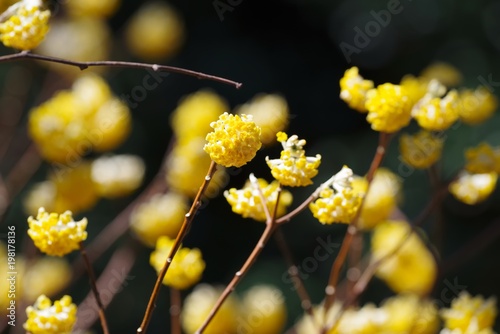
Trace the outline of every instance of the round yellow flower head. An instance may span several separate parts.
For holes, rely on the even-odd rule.
[[[184,23],[177,11],[165,2],[156,1],[144,5],[137,11],[128,23],[125,34],[126,43],[132,53],[139,57],[149,61],[160,60],[174,55],[180,48],[184,41]]]
[[[318,199],[310,204],[309,207],[315,218],[317,218],[322,224],[343,223],[349,224],[354,217],[361,203],[362,197],[355,192],[352,188],[353,173],[351,169],[345,166],[341,170],[328,181],[326,186],[321,191]]]
[[[194,334],[202,324],[215,304],[222,291],[220,288],[216,288],[206,284],[201,284],[196,286],[194,290],[185,299],[181,315],[181,320],[183,329],[186,334]],[[212,320],[209,324],[204,332],[206,334],[237,333],[238,324],[237,320],[240,315],[240,306],[239,302],[234,295],[230,295],[223,304]]]
[[[421,73],[420,76],[428,81],[433,80],[437,80],[447,87],[453,87],[458,85],[463,81],[463,77],[459,70],[450,64],[443,62],[436,62],[426,67]]]
[[[463,123],[471,125],[479,124],[491,117],[498,107],[498,98],[482,85],[475,90],[466,89],[461,91],[459,95],[461,106],[459,110],[459,118]]]
[[[47,256],[39,259],[35,262],[30,264],[23,278],[24,299],[30,303],[36,300],[37,297],[43,294],[49,297],[54,295],[66,287],[70,282],[72,274],[71,267],[66,259]]]
[[[132,212],[130,219],[131,225],[131,229],[141,242],[150,247],[154,247],[157,241],[160,236],[167,236],[175,238],[184,220],[184,216],[188,209],[186,197],[175,193],[167,193],[165,194],[158,194],[151,197],[148,201],[141,204]]]
[[[266,156],[266,161],[274,178],[279,181],[282,185],[294,187],[305,186],[309,185],[313,183],[311,179],[317,175],[319,166],[321,162],[321,155],[318,154],[314,157],[309,157],[305,155],[305,151],[303,148],[307,142],[303,139],[299,139],[297,135],[293,135],[289,137],[283,132],[278,132],[277,137],[278,141],[282,143],[283,148],[279,159],[270,159]]]
[[[80,242],[86,240],[87,236],[86,228],[88,223],[86,218],[76,222],[73,219],[72,214],[69,210],[61,214],[53,213],[48,214],[43,207],[40,208],[36,219],[31,216],[28,219],[29,227],[28,234],[34,242],[36,247],[45,254],[53,256],[63,256],[75,250],[80,248]]]
[[[210,124],[218,119],[221,114],[229,111],[229,107],[226,101],[216,93],[210,90],[201,90],[182,98],[179,104],[171,116],[171,125],[175,135],[179,141],[183,141],[195,137],[204,137],[211,129]]]
[[[206,135],[207,144],[203,148],[209,154],[211,159],[218,164],[227,167],[235,166],[236,167],[241,167],[254,158],[257,152],[261,147],[260,135],[261,131],[259,127],[254,123],[251,115],[234,115],[226,113],[219,116],[218,121],[213,122],[209,125],[215,130]]]
[[[242,315],[238,318],[239,322],[239,332],[249,333],[270,334],[277,334],[282,333],[285,325],[287,315],[284,299],[282,292],[273,286],[265,285],[257,285],[248,290],[244,295],[242,301]]]
[[[28,306],[26,310],[27,316],[27,321],[23,326],[26,331],[32,334],[70,334],[76,320],[76,315],[77,309],[76,305],[72,303],[72,298],[67,295],[63,296],[60,300],[55,300],[53,306],[50,299],[44,295],[40,295],[33,306]]]
[[[360,112],[367,112],[365,105],[367,92],[374,87],[374,83],[370,80],[366,80],[361,76],[359,75],[359,71],[357,67],[352,67],[346,71],[340,81],[340,98],[347,103],[349,107]]]
[[[463,334],[483,333],[484,330],[491,330],[498,312],[496,305],[496,297],[491,297],[486,300],[481,296],[472,297],[466,291],[462,291],[457,298],[454,299],[451,304],[451,308],[441,310],[441,316],[444,321],[444,327],[450,331],[446,333],[453,333],[457,332]]]
[[[31,50],[37,47],[43,40],[49,29],[48,23],[50,16],[50,10],[41,10],[42,1],[36,0],[24,0],[10,7],[13,11],[12,16],[9,17],[7,21],[0,23],[0,40],[5,46],[14,48],[20,50]]]
[[[249,102],[237,108],[236,113],[241,115],[243,114],[252,115],[254,121],[261,129],[261,140],[264,145],[271,144],[275,140],[277,132],[284,131],[288,124],[289,112],[287,103],[284,97],[276,94],[260,94],[256,96]]]
[[[465,169],[471,173],[488,173],[493,172],[500,173],[500,147],[493,147],[486,143],[482,143],[475,148],[467,149],[465,154],[466,160],[466,164]]]
[[[493,192],[497,184],[498,174],[494,172],[478,174],[472,174],[464,170],[453,183],[450,184],[449,189],[450,193],[458,200],[469,205],[474,205],[487,199]]]
[[[417,234],[413,233],[407,238],[408,234],[412,232],[409,224],[403,221],[386,221],[376,225],[373,231],[371,246],[373,260],[376,261],[393,252],[399,246],[402,241],[406,239],[402,247],[393,255],[389,258],[383,261],[377,270],[376,275],[381,279],[386,282],[391,289],[398,293],[403,293],[407,292],[425,296],[432,289],[437,273],[437,266],[434,258],[423,242]]]
[[[443,139],[425,130],[421,130],[416,135],[403,134],[400,138],[400,146],[399,146],[402,159],[408,165],[418,169],[424,169],[428,168],[436,163],[442,155],[443,143]]]
[[[421,77],[415,77],[412,75],[405,75],[400,82],[400,86],[404,88],[407,94],[410,98],[413,104],[416,104],[420,99],[424,97],[427,92],[427,89],[429,81]]]
[[[385,314],[385,319],[379,329],[378,333],[394,333],[417,334],[433,334],[437,333],[440,325],[437,308],[432,301],[422,299],[418,296],[413,294],[399,294],[384,301],[380,308]]]
[[[163,284],[177,289],[184,290],[194,285],[200,280],[205,268],[205,262],[203,261],[201,251],[198,249],[183,248],[181,247],[174,256],[166,275],[163,280]],[[159,273],[163,267],[174,244],[174,240],[166,236],[162,236],[157,240],[156,249],[150,254],[150,263],[155,269]]]
[[[91,176],[93,184],[100,196],[108,198],[114,198],[129,195],[139,187],[143,181],[145,170],[145,165],[143,161],[140,157],[132,155],[115,155],[113,156],[103,156],[92,162],[91,169]]]
[[[367,98],[365,106],[368,111],[367,120],[370,123],[373,130],[381,132],[390,133],[396,132],[410,123],[411,119],[411,109],[413,102],[410,97],[405,88],[401,86],[388,83],[380,85],[375,89],[372,89],[368,91],[366,96]]]
[[[354,192],[361,197],[364,197],[364,202],[358,223],[358,227],[365,229],[370,229],[380,222],[389,218],[389,217],[396,207],[401,191],[401,181],[396,174],[385,168],[379,168],[375,174],[367,195],[366,192],[368,185],[366,178],[358,177],[353,177],[352,184]]]
[[[279,183],[278,181],[272,181],[269,185],[265,179],[257,179],[251,173],[250,178],[242,189],[231,188],[230,190],[224,192],[224,196],[232,208],[233,212],[241,215],[245,218],[251,218],[258,221],[266,222],[266,217],[261,198],[259,194],[259,187],[267,203],[267,208],[272,216],[276,205]],[[284,190],[281,192],[279,204],[277,210],[277,217],[284,215],[293,198],[290,192]]]
[[[120,6],[122,0],[72,0],[65,3],[69,13],[74,16],[88,16],[100,18],[106,18],[112,16]]]

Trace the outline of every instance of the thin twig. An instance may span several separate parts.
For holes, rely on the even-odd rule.
[[[171,327],[171,334],[182,334],[181,327],[180,319],[181,309],[181,300],[182,302],[180,290],[176,289],[177,288],[170,287],[170,305]]]
[[[217,164],[212,161],[209,168],[206,176],[197,194],[189,211],[185,216],[183,223],[168,256],[162,269],[158,275],[157,279],[149,300],[141,325],[137,330],[137,334],[145,333],[149,324],[155,305],[156,300],[164,278],[171,263],[173,258],[174,257],[190,227],[193,220],[201,204],[201,199],[211,180],[215,172],[216,172]]]
[[[156,72],[160,71],[181,74],[194,77],[200,79],[210,80],[231,85],[238,89],[242,86],[242,84],[231,80],[216,76],[177,67],[154,64],[119,61],[90,61],[86,62],[69,60],[50,56],[35,54],[28,51],[23,51],[18,53],[2,56],[0,56],[0,62],[7,62],[22,59],[34,59],[47,62],[58,63],[70,66],[78,67],[80,70],[84,70],[90,67],[116,67],[127,68],[150,69]]]

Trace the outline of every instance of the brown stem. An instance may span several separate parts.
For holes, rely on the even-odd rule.
[[[170,305],[171,327],[171,334],[180,334],[182,333],[181,328],[180,318],[181,310],[181,295],[180,290],[170,287]]]
[[[180,230],[171,249],[163,267],[158,276],[149,300],[141,325],[137,330],[137,334],[145,333],[149,324],[155,305],[156,300],[164,278],[175,254],[180,247],[182,241],[187,233],[196,214],[201,204],[201,198],[208,186],[217,168],[217,164],[212,161],[209,168],[206,176],[194,200],[190,209],[186,215]]]
[[[236,88],[240,88],[242,84],[231,80],[216,76],[177,67],[153,64],[121,61],[91,61],[87,62],[75,61],[49,56],[36,54],[27,51],[23,51],[18,53],[2,56],[0,56],[0,62],[7,62],[22,59],[34,59],[48,62],[57,63],[80,68],[80,70],[84,70],[90,67],[112,67],[131,68],[150,69],[156,72],[159,71],[181,74],[194,77],[200,79],[210,80],[226,84],[232,85]]]
[[[104,312],[104,307],[101,300],[97,287],[95,275],[91,264],[89,260],[85,249],[82,242],[80,245],[80,252],[85,262],[87,269],[89,277],[91,288],[95,297],[99,310],[99,316],[104,334],[109,334],[108,326]]]

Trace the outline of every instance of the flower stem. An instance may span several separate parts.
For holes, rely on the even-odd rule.
[[[189,211],[185,216],[183,223],[168,256],[162,269],[158,275],[155,285],[152,292],[141,324],[137,330],[137,334],[145,333],[149,324],[158,294],[162,284],[163,280],[172,261],[190,227],[193,220],[201,204],[201,198],[208,186],[217,168],[217,164],[212,161],[209,168],[206,176],[197,194]]]
[[[171,327],[171,334],[182,334],[181,327],[180,319],[181,309],[181,295],[180,290],[170,287],[170,305]]]

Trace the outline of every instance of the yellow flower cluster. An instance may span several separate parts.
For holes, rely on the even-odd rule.
[[[211,159],[218,164],[228,167],[234,166],[239,167],[244,165],[255,157],[256,153],[261,147],[260,135],[261,131],[259,127],[254,123],[251,115],[233,115],[226,113],[220,115],[218,121],[209,124],[214,130],[206,136],[207,142],[204,147],[205,152],[209,154]]]
[[[432,289],[437,273],[437,266],[434,258],[421,239],[415,232],[411,233],[411,228],[409,224],[403,221],[385,221],[377,225],[373,232],[371,243],[371,248],[373,260],[376,261],[394,252],[395,254],[384,260],[378,268],[376,274],[380,278],[387,283],[390,288],[396,292],[401,293],[407,292],[425,296]],[[399,247],[403,241],[403,245]]]
[[[110,150],[122,143],[130,132],[131,124],[130,113],[127,105],[112,94],[109,87],[105,81],[96,75],[87,75],[77,80],[73,85],[72,90],[59,92],[52,98],[41,105],[31,110],[29,117],[29,133],[40,150],[43,157],[49,161],[67,164],[71,163],[93,150],[101,152]]]
[[[72,0],[65,3],[67,9],[69,13],[74,16],[88,16],[100,18],[105,18],[109,17],[115,13],[121,4],[121,0]]]
[[[459,118],[464,124],[475,125],[481,123],[491,117],[498,107],[498,99],[487,89],[483,85],[474,90],[468,89],[461,90],[459,95],[460,99],[461,107],[459,110]]]
[[[265,179],[257,179],[251,174],[249,179],[242,189],[231,188],[230,190],[224,192],[224,196],[232,208],[232,211],[243,216],[245,218],[251,218],[258,221],[266,222],[266,216],[259,192],[261,191],[267,205],[270,214],[272,215],[275,209],[279,185],[279,181],[272,181],[269,185]],[[277,217],[284,215],[293,198],[291,193],[285,190],[281,192],[279,204],[277,210]]]
[[[486,300],[481,296],[473,297],[463,290],[457,298],[452,301],[451,308],[442,310],[441,315],[444,321],[444,325],[445,329],[440,333],[445,334],[493,334],[494,332],[492,328],[498,311],[496,305],[496,300],[493,296]]]
[[[347,70],[346,70],[344,75],[340,81],[340,98],[346,102],[351,108],[360,112],[368,112],[365,106],[366,100],[366,95],[368,91],[374,87],[374,83],[370,80],[366,80],[361,76],[359,75],[359,71],[357,67],[353,67]]]
[[[270,159],[266,156],[266,161],[274,178],[279,181],[282,185],[294,187],[305,186],[309,185],[313,183],[311,179],[317,175],[319,166],[321,162],[321,157],[318,153],[315,157],[309,157],[305,155],[305,151],[303,148],[307,142],[303,139],[299,140],[297,135],[293,135],[289,137],[283,132],[279,132],[277,135],[277,140],[282,143],[283,148],[279,159]]]
[[[427,92],[429,81],[421,77],[416,77],[412,75],[405,75],[400,82],[400,86],[403,87],[407,94],[410,98],[413,104],[417,103],[420,99],[424,97]]]
[[[500,147],[493,147],[486,143],[482,143],[475,148],[471,148],[466,151],[465,156],[466,160],[466,164],[465,169],[471,173],[489,173],[491,172],[500,173]]]
[[[400,138],[400,151],[402,159],[408,165],[418,169],[425,169],[435,164],[440,158],[442,154],[443,144],[443,139],[425,130],[421,130],[416,135],[403,134]]]
[[[22,1],[17,4],[13,5],[15,9],[14,13],[9,17],[7,21],[0,23],[0,41],[6,46],[21,50],[31,50],[37,47],[43,40],[49,29],[48,23],[50,16],[50,10],[41,10],[42,1],[39,1],[39,5],[35,2]]]
[[[150,247],[154,247],[159,237],[164,236],[175,238],[183,222],[185,214],[188,208],[187,199],[183,196],[176,193],[168,193],[164,194],[159,194],[155,195],[145,202],[140,204],[132,213],[130,219],[131,229],[141,242]]]
[[[264,145],[267,145],[273,143],[277,133],[281,131],[284,131],[288,124],[289,112],[287,103],[284,97],[274,94],[260,94],[256,96],[249,102],[237,108],[236,113],[240,115],[244,114],[248,115],[252,115],[254,123],[261,128],[261,140]]]
[[[355,192],[352,187],[353,174],[352,170],[345,166],[337,174],[333,176],[327,184],[321,191],[318,199],[310,204],[309,207],[315,218],[317,218],[322,224],[343,223],[349,224],[353,219],[362,201],[362,197]]]
[[[36,219],[31,216],[28,219],[29,227],[28,234],[34,242],[35,246],[42,252],[52,256],[63,256],[75,250],[80,248],[80,242],[84,241],[87,237],[86,226],[87,228],[87,220],[85,217],[80,221],[74,222],[71,211],[67,211],[61,214],[53,213],[48,214],[43,207],[40,208]]]
[[[485,201],[492,193],[495,189],[498,178],[498,174],[494,172],[486,173],[478,173],[472,174],[466,171],[464,171],[459,174],[457,179],[452,182],[449,187],[450,193],[458,200],[469,205],[473,205]]]
[[[66,295],[59,300],[54,301],[53,306],[50,299],[44,295],[41,295],[37,300],[33,306],[29,306],[26,310],[27,316],[27,320],[24,327],[28,333],[35,334],[71,334],[76,319],[77,306],[73,304],[70,296]]]
[[[458,93],[454,90],[447,92],[445,97],[433,96],[433,93],[429,93],[417,103],[413,109],[412,114],[414,118],[422,128],[431,131],[442,131],[447,129],[459,118],[460,102]],[[431,81],[429,90],[433,90],[432,85],[438,83]]]

